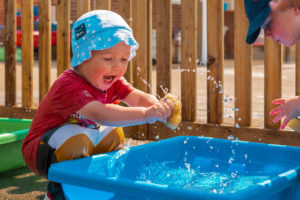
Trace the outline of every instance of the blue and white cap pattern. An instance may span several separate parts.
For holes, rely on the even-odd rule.
[[[133,36],[132,30],[122,17],[116,13],[111,11],[105,10],[95,10],[87,13],[83,15],[77,20],[72,29],[72,45],[73,57],[71,62],[71,66],[75,67],[91,57],[91,50],[102,50],[110,48],[123,41],[128,45],[131,46],[130,60],[136,55],[136,51],[139,46]]]

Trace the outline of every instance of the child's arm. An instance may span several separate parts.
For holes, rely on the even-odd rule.
[[[270,113],[271,116],[276,115],[273,120],[274,123],[277,123],[279,120],[284,119],[280,127],[280,129],[284,129],[291,119],[296,118],[294,117],[300,116],[300,96],[296,96],[288,99],[277,99],[273,100],[272,104],[279,104],[279,106],[275,107]]]
[[[147,107],[151,106],[157,103],[159,103],[159,100],[154,96],[150,94],[144,92],[137,89],[134,89],[133,91],[129,93],[125,99],[122,101],[125,103],[129,106]]]
[[[125,107],[113,104],[103,104],[97,101],[92,101],[81,108],[77,113],[91,120],[103,125],[112,126],[126,126],[142,124],[147,123],[153,123],[157,121],[166,122],[167,118],[170,116],[173,105],[170,101],[159,101],[155,103],[150,106],[150,102],[148,102],[149,106],[147,107]]]

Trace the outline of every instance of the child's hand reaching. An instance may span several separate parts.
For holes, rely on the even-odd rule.
[[[151,124],[157,121],[160,121],[166,123],[168,118],[171,114],[172,108],[173,110],[174,105],[170,99],[164,98],[158,102],[151,106],[147,108],[146,109],[145,116],[146,122]]]
[[[279,120],[284,119],[280,127],[280,129],[284,129],[286,127],[290,120],[297,117],[298,116],[300,116],[300,96],[295,96],[295,97],[287,99],[277,99],[273,100],[272,104],[276,104],[280,105],[276,107],[270,112],[271,117],[272,116],[276,115],[273,120],[274,123],[278,122]]]

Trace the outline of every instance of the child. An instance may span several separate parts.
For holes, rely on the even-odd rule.
[[[72,43],[73,57],[71,63],[73,69],[67,69],[53,84],[49,91],[40,104],[34,118],[28,134],[23,143],[22,152],[27,165],[32,171],[41,176],[47,178],[48,169],[52,163],[84,157],[105,152],[113,151],[123,147],[124,143],[124,135],[121,126],[126,126],[149,123],[153,123],[157,121],[165,122],[170,115],[173,107],[172,101],[166,98],[159,101],[153,96],[132,87],[123,77],[127,68],[128,61],[134,57],[138,46],[132,34],[132,30],[122,18],[114,12],[102,10],[96,10],[87,13],[80,17],[74,25],[72,31]],[[61,186],[57,183],[49,182],[45,199],[65,199]],[[114,104],[116,100],[121,100],[130,107],[125,107]]]
[[[299,7],[293,8],[288,8],[282,11],[275,11],[270,9],[270,5],[272,6],[276,6],[276,2],[271,2],[271,0],[244,0],[245,5],[245,9],[249,22],[249,26],[246,41],[248,44],[252,44],[257,38],[261,29],[264,29],[265,33],[265,37],[271,38],[276,42],[287,46],[291,46],[295,44],[300,38],[300,11]],[[277,104],[281,105],[273,109],[270,113],[271,116],[278,114],[273,120],[274,123],[278,122],[279,120],[284,119],[281,125],[280,129],[284,129],[287,125],[289,121],[298,116],[300,116],[300,97],[295,96],[289,99],[277,99],[272,102],[273,104]],[[278,4],[283,2],[281,0]]]
[[[290,8],[285,10],[281,12],[279,11],[275,11],[271,10],[269,4],[271,0],[244,0],[245,9],[249,22],[249,26],[246,38],[246,43],[250,44],[254,43],[258,36],[260,32],[261,28],[265,30],[265,37],[271,38],[276,42],[282,44],[286,46],[291,46],[297,42],[300,38],[300,8]]]

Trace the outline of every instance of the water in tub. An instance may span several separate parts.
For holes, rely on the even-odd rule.
[[[231,135],[228,139],[232,140],[231,151],[228,156],[228,160],[219,159],[208,155],[207,157],[199,156],[188,158],[189,151],[184,152],[183,164],[178,165],[177,161],[159,161],[148,158],[148,162],[137,167],[137,174],[135,174],[135,181],[143,182],[152,184],[165,185],[171,187],[176,187],[194,190],[208,191],[208,192],[221,194],[232,193],[242,190],[256,184],[266,184],[272,177],[272,173],[264,173],[268,170],[257,171],[253,174],[253,170],[249,170],[248,164],[255,169],[263,169],[267,167],[260,164],[253,164],[246,151],[241,160],[240,156],[237,162],[236,159],[236,149],[239,144],[235,141],[239,139]],[[97,173],[117,178],[125,175],[121,175],[126,165],[127,153],[130,151],[129,144],[123,149],[118,151],[110,158],[106,161],[107,167],[100,167],[96,169],[90,169],[93,171],[97,171]],[[233,108],[226,112],[225,110],[225,117],[232,117],[240,110],[237,108]],[[218,151],[222,151],[210,144],[210,139],[206,143],[209,152]],[[223,103],[234,102],[227,94],[223,102]],[[222,92],[222,84],[217,84],[220,91]],[[188,137],[184,142],[184,144],[188,144]],[[192,150],[197,150],[197,146],[193,146]],[[239,128],[238,122],[235,127]],[[269,169],[275,168],[272,165]],[[92,166],[97,167],[97,165]]]

